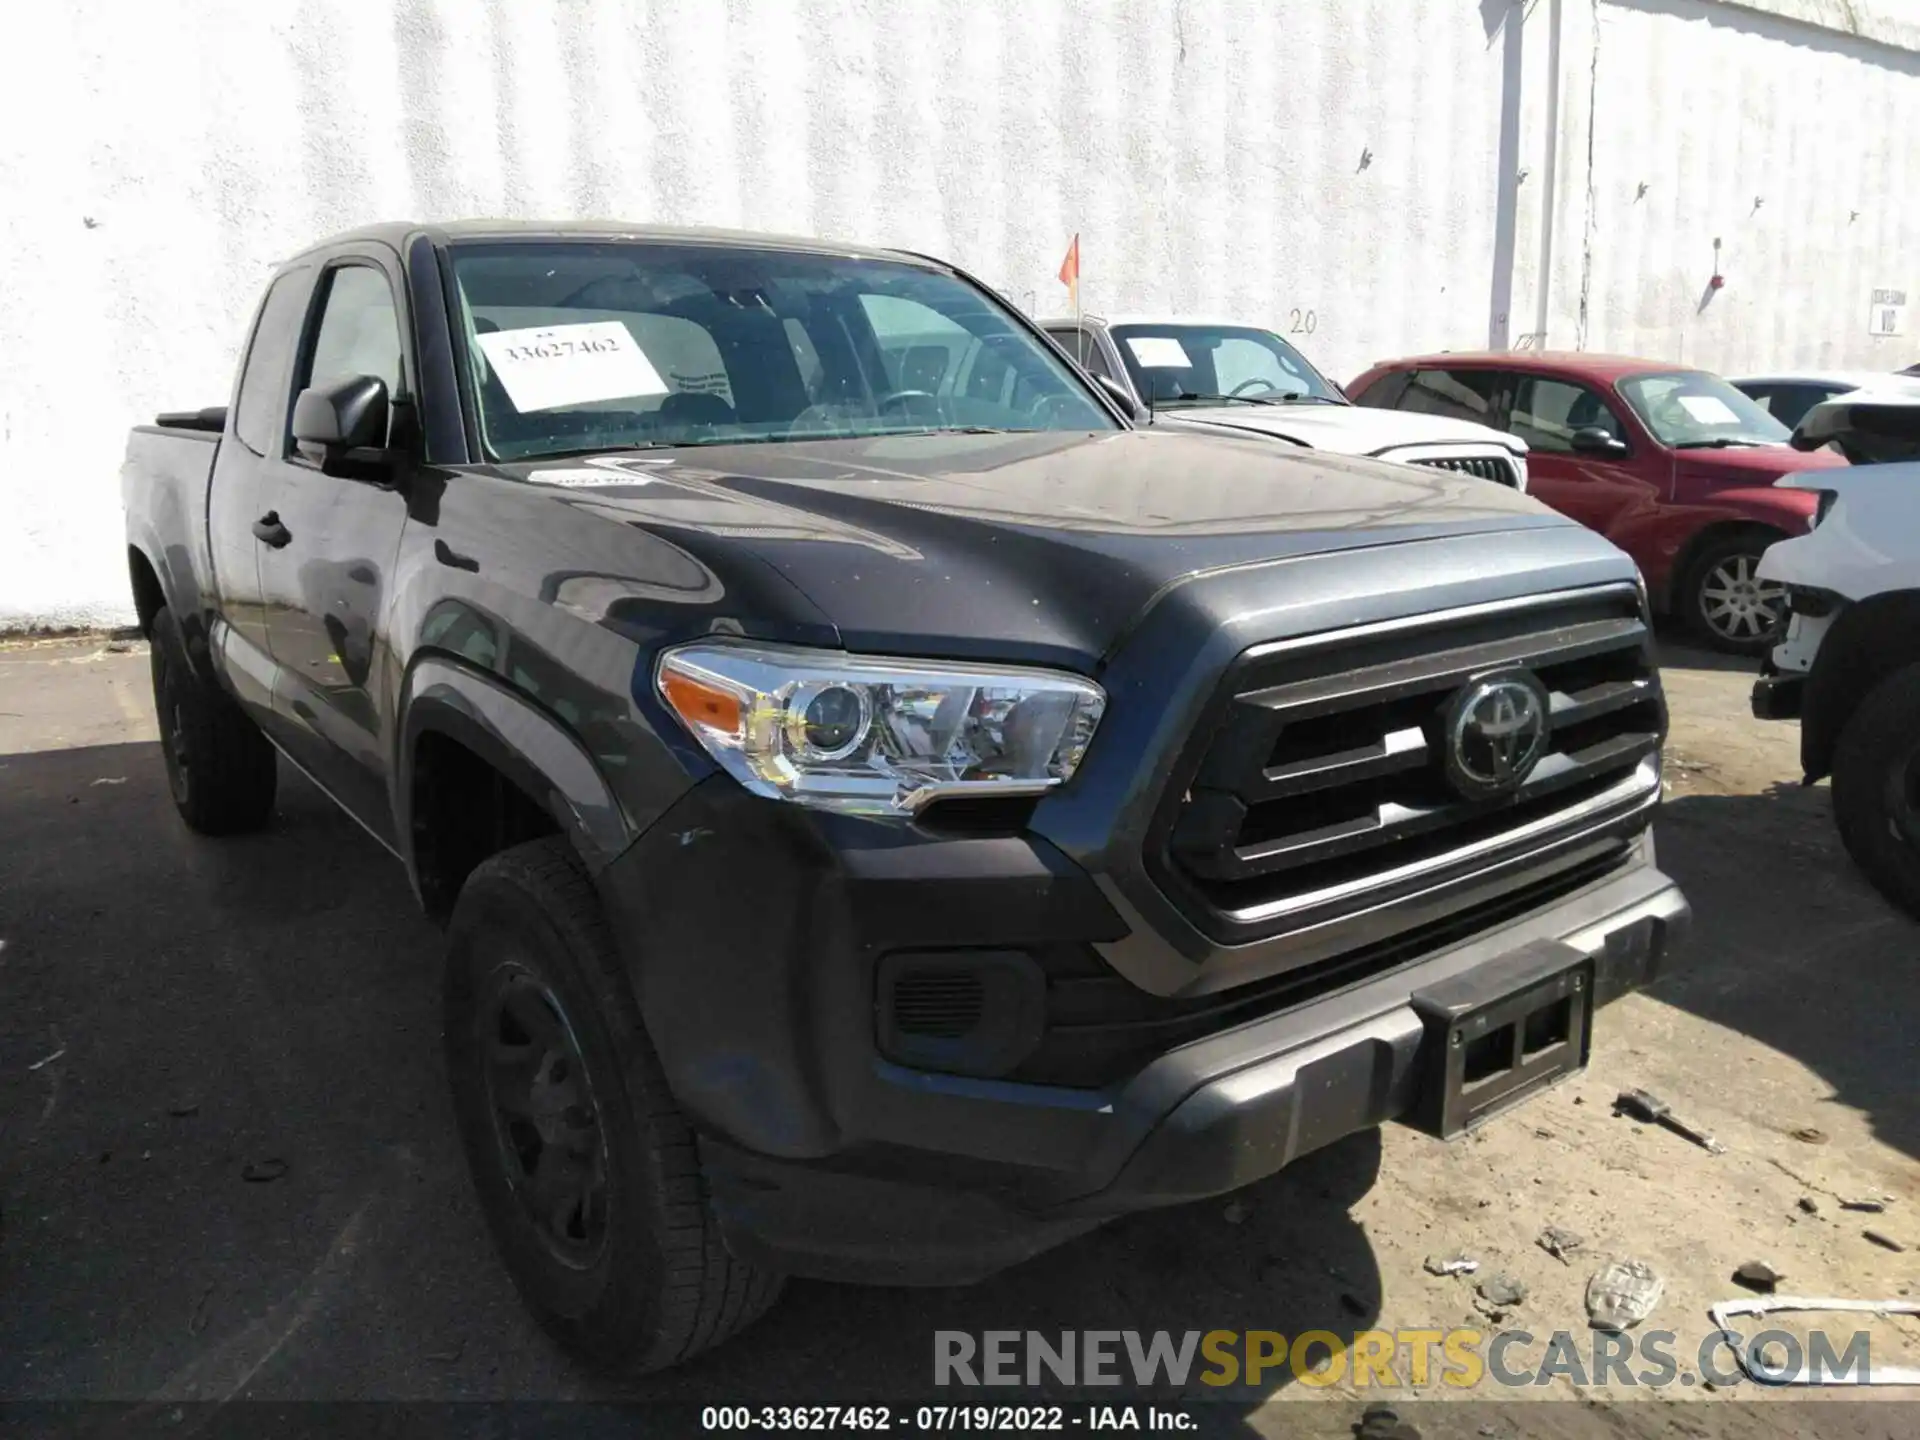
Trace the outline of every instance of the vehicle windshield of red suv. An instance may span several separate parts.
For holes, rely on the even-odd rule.
[[[1658,441],[1674,449],[1723,448],[1785,444],[1791,431],[1753,400],[1721,378],[1704,372],[1689,371],[1638,375],[1619,381],[1617,388]]]

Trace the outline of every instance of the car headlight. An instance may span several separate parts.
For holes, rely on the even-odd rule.
[[[819,807],[865,814],[909,815],[939,797],[1035,794],[1066,782],[1080,763],[1104,710],[1106,694],[1092,681],[1060,672],[859,656],[829,651],[698,642],[663,651],[656,666],[655,686],[667,705],[720,766],[753,793]]]

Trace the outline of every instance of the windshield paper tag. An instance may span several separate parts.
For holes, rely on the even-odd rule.
[[[1129,337],[1127,343],[1140,365],[1146,367],[1191,368],[1192,363],[1179,341],[1171,337]]]
[[[667,394],[670,388],[635,342],[627,327],[618,320],[482,333],[475,338],[518,412],[529,413],[600,401]]]
[[[1731,425],[1740,423],[1739,417],[1725,402],[1716,396],[1681,395],[1676,397],[1679,403],[1695,421],[1704,425]]]

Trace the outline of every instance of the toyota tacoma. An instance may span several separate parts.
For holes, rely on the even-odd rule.
[[[1215,434],[1142,429],[1029,322],[960,270],[917,255],[738,234],[481,223],[376,226],[323,242],[278,268],[252,322],[229,403],[135,429],[122,473],[133,597],[146,634],[171,797],[191,829],[226,836],[269,824],[284,758],[402,861],[425,911],[445,923],[444,1046],[455,1111],[479,1201],[512,1279],[541,1321],[586,1355],[643,1367],[671,1364],[731,1334],[771,1304],[785,1275],[950,1284],[986,1276],[1123,1212],[1225,1193],[1390,1118],[1454,1136],[1585,1064],[1595,1009],[1656,975],[1688,912],[1652,852],[1666,714],[1635,567],[1617,548],[1515,491],[1477,478]]]

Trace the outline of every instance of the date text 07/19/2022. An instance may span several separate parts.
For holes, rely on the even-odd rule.
[[[933,1404],[909,1408],[878,1405],[705,1406],[701,1413],[701,1429],[712,1432],[864,1431],[901,1433],[1127,1431],[1186,1432],[1198,1428],[1193,1418],[1182,1409],[1153,1405],[1103,1404],[1073,1405],[967,1405]]]

